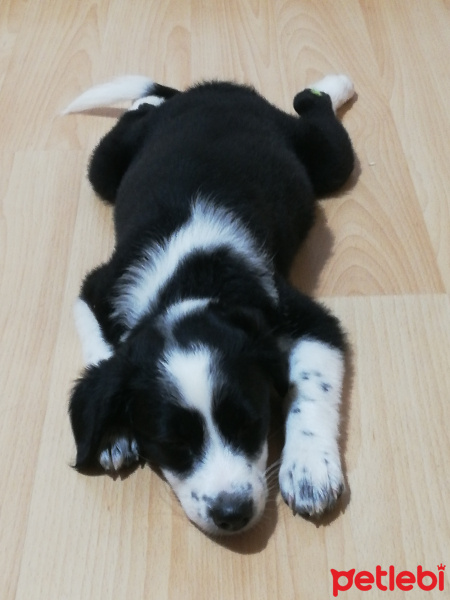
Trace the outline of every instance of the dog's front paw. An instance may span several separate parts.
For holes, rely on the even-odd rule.
[[[294,513],[304,515],[317,517],[327,510],[333,508],[344,489],[344,481],[339,458],[328,454],[317,457],[311,457],[307,460],[303,459],[294,459],[284,458],[280,470],[279,478],[282,497]]]
[[[139,461],[139,453],[136,440],[129,435],[127,431],[116,431],[110,433],[103,438],[98,456],[99,464],[107,471],[118,471],[129,466],[135,462]]]

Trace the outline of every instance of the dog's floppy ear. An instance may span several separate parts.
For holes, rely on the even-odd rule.
[[[70,419],[77,449],[75,468],[80,469],[92,467],[98,464],[97,456],[103,435],[119,421],[122,425],[126,418],[127,402],[124,390],[124,375],[121,363],[116,355],[109,359],[101,362],[97,365],[88,367],[76,383],[72,391],[69,406]]]

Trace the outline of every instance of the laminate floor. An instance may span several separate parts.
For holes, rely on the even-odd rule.
[[[450,593],[450,237],[449,185],[450,7],[448,1],[294,0],[168,0],[164,2],[109,0],[0,0],[0,269],[1,396],[0,401],[0,586],[4,600],[91,600],[322,599],[334,597],[331,569],[375,572],[377,565],[416,572],[418,565],[438,575],[437,565],[447,564],[443,590],[421,591],[416,583],[408,598],[444,598]],[[358,98],[341,114],[360,160],[351,183],[336,197],[321,204],[316,227],[292,268],[293,282],[320,299],[341,318],[353,346],[345,385],[343,439],[348,491],[338,510],[318,524],[291,515],[276,490],[261,524],[245,535],[219,542],[208,539],[189,523],[166,484],[147,467],[122,480],[79,475],[69,467],[75,453],[67,413],[68,391],[83,362],[72,318],[72,305],[84,273],[108,256],[114,242],[110,210],[95,199],[84,175],[91,150],[115,120],[110,116],[60,116],[60,111],[85,88],[124,73],[141,73],[180,89],[199,79],[227,78],[250,83],[281,108],[290,110],[293,96],[308,83],[330,72],[347,72],[355,82]],[[374,585],[367,598],[404,597],[398,585],[384,592]],[[338,597],[362,598],[356,585]]]

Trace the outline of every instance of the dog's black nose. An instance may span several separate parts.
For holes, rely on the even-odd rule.
[[[252,499],[245,496],[223,492],[215,499],[214,504],[210,507],[209,512],[211,518],[217,527],[228,532],[235,532],[245,527],[249,522],[253,515],[253,503]]]

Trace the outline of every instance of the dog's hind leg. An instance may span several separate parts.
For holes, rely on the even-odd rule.
[[[354,154],[350,139],[345,129],[335,115],[335,111],[354,95],[353,83],[345,76],[341,75],[329,75],[309,88],[304,90],[294,97],[294,108],[301,118],[298,120],[294,135],[294,147],[301,161],[306,167],[315,191],[316,195],[321,196],[336,191],[346,182],[354,167]]]
[[[282,496],[294,513],[316,516],[333,507],[344,488],[344,483],[338,441],[339,437],[340,405],[344,371],[344,338],[337,319],[321,306],[284,283],[280,288],[280,305],[283,323],[289,342],[289,372],[290,390],[287,397],[285,439],[279,478]]]
[[[102,139],[93,152],[88,170],[88,178],[95,192],[104,200],[110,203],[114,203],[119,185],[132,160],[148,133],[147,120],[150,112],[156,109],[147,104],[139,109],[124,113],[116,124]]]
[[[64,110],[63,114],[83,111],[129,100],[135,101],[131,109],[122,116],[110,132],[106,134],[94,151],[89,165],[89,179],[96,193],[105,201],[113,203],[122,178],[135,154],[148,133],[148,129],[146,120],[150,113],[157,106],[180,92],[176,89],[161,85],[146,77],[140,76],[125,76],[94,87],[87,90],[77,98]]]
[[[333,111],[335,112],[343,105],[353,97],[355,93],[353,82],[347,76],[342,74],[338,75],[331,74],[326,76],[322,79],[314,83],[307,88],[313,92],[319,92],[327,94],[331,99]]]
[[[111,131],[104,136],[93,153],[89,167],[88,175],[93,188],[100,197],[110,203],[114,203],[117,191],[123,176],[141,145],[142,141],[147,137],[151,123],[152,114],[160,104],[179,93],[176,89],[152,83],[149,94],[135,101],[130,110],[123,114]]]

